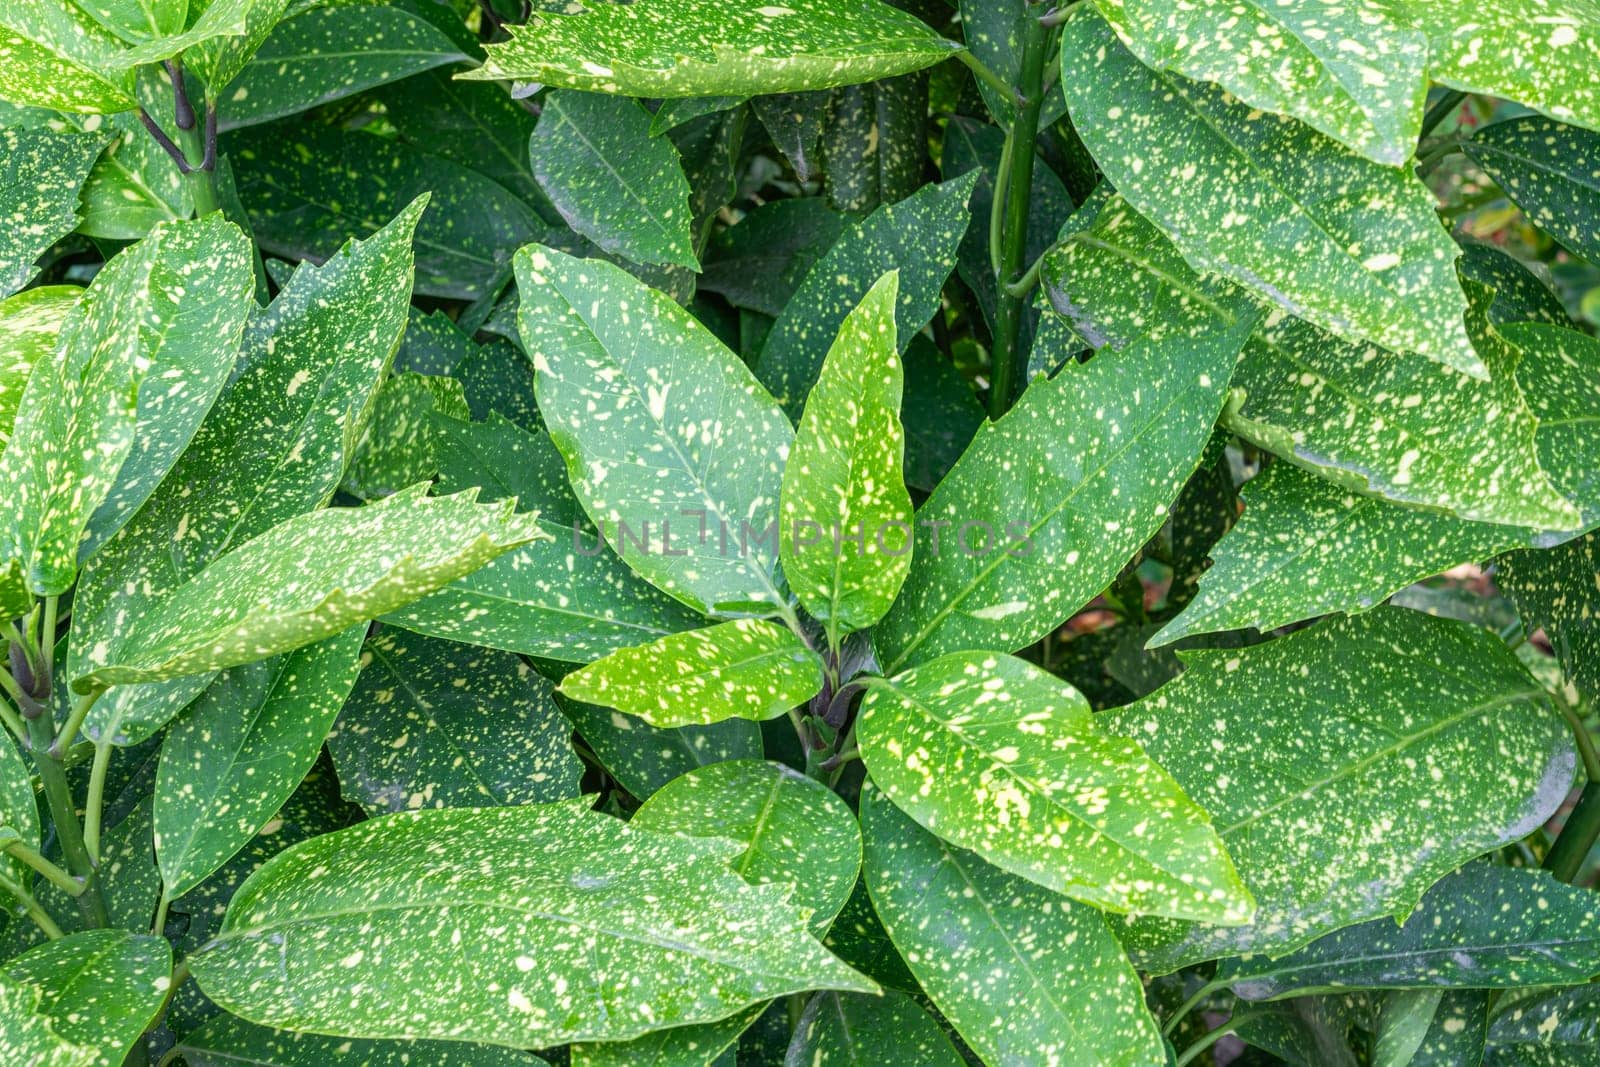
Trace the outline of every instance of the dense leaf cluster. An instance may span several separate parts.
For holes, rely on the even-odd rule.
[[[1600,4],[1595,0],[1075,0],[388,0],[0,0],[0,626],[0,1065],[581,1065],[1594,1065],[1600,1043],[1599,764],[1592,724],[1600,671]]]

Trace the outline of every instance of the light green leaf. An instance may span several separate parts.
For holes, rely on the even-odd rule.
[[[779,883],[793,887],[793,900],[810,911],[810,928],[820,937],[840,912],[855,885],[861,864],[861,835],[854,813],[829,787],[784,765],[768,761],[739,760],[712,763],[671,781],[650,796],[629,822],[646,830],[735,841],[746,848],[733,862],[733,869],[752,884]]]
[[[711,724],[733,716],[758,721],[778,716],[816,696],[824,684],[823,664],[818,655],[787,627],[765,620],[739,619],[712,627],[669,635],[645,646],[622,649],[564,677],[560,692],[572,699],[612,707],[663,728]]]
[[[588,93],[559,91],[548,94],[530,144],[533,171],[542,189],[570,227],[605,251],[639,263],[673,265],[698,269],[689,205],[690,187],[672,140],[651,135],[651,116],[637,101]]]
[[[1067,366],[1051,380],[1036,379],[1005,418],[982,426],[967,451],[917,513],[917,543],[911,572],[898,601],[873,634],[879,657],[890,673],[946,652],[974,648],[1015,650],[1035,642],[1109,585],[1131,556],[1157,531],[1198,461],[1216,422],[1238,354],[1254,322],[1250,316],[1224,327],[1201,305],[1175,300],[1149,332],[1120,352],[1103,351],[1086,365]]]
[[[190,191],[185,177],[132,114],[121,114],[105,120],[93,115],[75,125],[98,132],[107,128],[116,136],[94,165],[80,191],[79,206],[82,216],[76,232],[86,236],[114,240],[137,240],[146,236],[160,223],[189,217],[193,211]]]
[[[1216,980],[1248,1000],[1275,999],[1343,989],[1508,988],[1520,986],[1582,984],[1600,971],[1600,909],[1591,891],[1562,884],[1546,871],[1500,867],[1474,863],[1435,884],[1402,926],[1385,917],[1337,931],[1287,956],[1271,959],[1258,956],[1226,960],[1219,967]]]
[[[216,392],[219,362],[224,377],[234,355],[227,335],[184,350],[184,333],[197,319],[213,325],[240,314],[229,305],[240,266],[248,278],[247,244],[237,228],[216,215],[208,219],[167,225],[114,259],[98,273],[64,323],[55,353],[33,371],[19,406],[11,442],[0,460],[0,483],[13,487],[14,510],[7,527],[0,527],[0,559],[19,560],[30,589],[37,595],[58,595],[72,586],[92,514],[117,490],[111,508],[117,511],[126,496],[136,503],[171,462]],[[194,393],[174,392],[173,424],[156,432],[153,424],[166,404],[152,395],[143,413],[138,411],[141,381],[147,373],[176,375],[192,359]],[[126,460],[134,464],[127,482],[117,480]],[[142,424],[146,437],[136,448],[136,425]],[[178,342],[171,350],[164,346],[169,330]]]
[[[907,995],[890,990],[878,996],[819,992],[810,999],[797,1024],[783,1064],[787,1067],[830,1067],[866,1063],[889,1064],[916,1064],[925,1067],[959,1067],[965,1062],[932,1016]]]
[[[197,886],[244,847],[277,813],[316,762],[322,743],[356,680],[364,626],[357,627],[283,656],[222,671],[164,738],[153,797],[154,842],[166,899],[172,902]]]
[[[176,34],[183,30],[188,10],[188,0],[65,0],[70,4],[75,4],[98,23],[124,41],[135,43]]]
[[[261,1027],[230,1015],[220,1014],[185,1036],[173,1047],[188,1067],[239,1067],[240,1063],[258,1067],[416,1067],[419,1063],[435,1067],[536,1067],[544,1061],[527,1052],[455,1041],[361,1041]]]
[[[14,836],[30,848],[39,848],[41,829],[31,772],[8,734],[0,742],[0,837]],[[29,885],[33,874],[20,860],[8,856],[5,861],[5,872],[20,885]]]
[[[588,747],[624,789],[636,798],[646,799],[669,782],[697,768],[726,760],[760,760],[764,754],[760,725],[749,720],[733,718],[709,725],[661,729],[614,710],[567,699],[558,694],[557,701]]]
[[[0,3],[0,101],[78,113],[113,113],[136,108],[131,74],[118,66],[125,54],[119,41],[87,16],[75,3],[40,3],[29,0],[5,0]]]
[[[434,68],[469,59],[443,32],[428,21],[393,6],[360,4],[316,7],[278,24],[218,100],[219,126],[224,130],[259,124],[301,112]]]
[[[932,66],[961,49],[918,20],[876,0],[819,0],[797,7],[770,5],[753,8],[740,0],[640,0],[623,10],[598,2],[574,14],[534,13],[527,25],[513,28],[511,41],[489,46],[486,64],[463,77],[528,81],[558,87],[639,97],[744,96],[821,89],[879,79]]]
[[[1372,1067],[1408,1067],[1425,1041],[1443,997],[1443,990],[1409,989],[1394,991],[1380,998],[1373,1034],[1371,1061]]]
[[[1530,220],[1572,252],[1594,263],[1600,263],[1600,177],[1596,174],[1600,153],[1600,134],[1534,116],[1527,116],[1496,122],[1475,132],[1462,148],[1524,212]]]
[[[0,156],[6,160],[5,174],[0,179],[0,275],[0,297],[11,295],[29,282],[37,272],[36,260],[58,240],[77,228],[80,216],[78,193],[107,139],[100,135],[32,129],[0,128]],[[4,29],[0,27],[0,70],[6,63],[3,37]]]
[[[458,807],[541,803],[578,796],[583,767],[568,742],[571,728],[551,698],[552,686],[516,656],[386,629],[366,641],[360,676],[327,741],[346,797],[361,804],[372,815],[429,807]]]
[[[181,48],[186,68],[194,72],[209,88],[213,98],[221,98],[224,90],[239,74],[291,6],[291,0],[190,0],[191,26],[185,34],[136,49],[126,58],[143,64],[167,58]]]
[[[1252,0],[1229,4],[1170,5],[1156,0],[1096,0],[1097,7],[1144,64],[1201,81],[1215,82],[1253,107],[1294,117],[1378,163],[1397,167],[1411,157],[1420,136],[1427,86],[1428,38],[1402,20],[1394,0],[1370,0],[1350,5],[1301,5]]]
[[[781,496],[780,551],[785,578],[812,616],[826,625],[831,638],[872,625],[890,609],[910,568],[912,547],[912,506],[904,480],[904,432],[899,418],[904,372],[897,350],[894,320],[899,275],[891,272],[879,280],[845,321],[828,354],[817,383],[809,395],[794,446],[785,468]]]
[[[220,557],[184,584],[153,597],[132,597],[128,627],[111,639],[109,649],[92,649],[73,687],[81,692],[104,686],[164,680],[251,662],[317,641],[409,603],[484,565],[510,548],[545,537],[530,516],[515,516],[507,504],[477,505],[474,492],[429,499],[418,486],[361,508],[326,509],[291,518]]]
[[[50,360],[62,326],[83,292],[78,286],[40,286],[14,295],[0,302],[0,451],[4,450],[10,439],[12,427],[28,380],[35,366]]]
[[[1105,728],[1135,738],[1211,816],[1258,908],[1254,925],[1229,929],[1153,919],[1132,921],[1121,935],[1143,968],[1162,974],[1195,962],[1239,953],[1285,954],[1337,928],[1386,915],[1404,920],[1433,882],[1466,860],[1524,836],[1541,826],[1568,794],[1576,764],[1569,733],[1538,684],[1490,632],[1388,606],[1355,618],[1335,619],[1248,649],[1183,652],[1186,672],[1147,698],[1105,716]]]
[[[1097,1064],[1106,1067],[1152,1067],[1165,1063],[1160,1036],[1146,1006],[1138,977],[1098,910],[1062,898],[988,864],[974,854],[957,849],[917,826],[875,789],[863,792],[861,814],[866,846],[864,880],[886,929],[928,996],[972,1048],[988,1063],[1048,1062]]]
[[[1063,34],[1064,83],[1075,127],[1116,189],[1173,239],[1193,267],[1223,274],[1303,318],[1352,341],[1370,341],[1397,352],[1415,352],[1479,378],[1486,374],[1462,324],[1465,304],[1451,266],[1460,253],[1435,215],[1434,196],[1412,173],[1375,164],[1290,118],[1254,111],[1218,89],[1148,69],[1127,50],[1090,5],[1079,5],[1068,19]]]
[[[931,832],[1003,869],[1070,897],[1116,911],[1184,916],[1232,925],[1248,922],[1254,909],[1207,815],[1126,731],[1107,732],[1096,725],[1087,700],[1068,684],[1012,656],[961,653],[946,656],[871,686],[863,700],[856,729],[862,757],[875,783],[902,810]]]
[[[87,1060],[28,1059],[11,1062],[49,1064],[84,1062],[103,1067],[118,1067],[163,1004],[171,979],[172,960],[169,945],[161,938],[135,935],[119,930],[89,930],[41,945],[5,964],[10,979],[38,988],[42,994],[35,1011],[49,1020],[52,1029],[65,1041],[93,1052]]]
[[[876,987],[827,953],[808,934],[780,886],[751,886],[727,868],[739,845],[642,831],[571,801],[547,805],[429,811],[388,816],[304,843],[270,860],[232,897],[225,925],[206,950],[189,958],[200,987],[224,1009],[263,1024],[334,1031],[352,1037],[441,1037],[520,1047],[541,1047],[573,1040],[622,1040],[665,1026],[714,1021],[756,1001],[819,987],[875,993]],[[420,984],[395,960],[429,958],[430,981]],[[358,982],[364,995],[353,1002],[347,991]]]
[[[435,415],[464,419],[470,415],[462,383],[452,378],[406,371],[385,381],[376,395],[373,411],[341,486],[342,490],[366,501],[381,498],[422,481],[431,480],[437,473]]]
[[[0,1011],[7,1022],[0,1029],[0,1052],[10,1062],[33,1064],[42,1063],[55,1067],[97,1067],[98,1059],[96,1050],[68,1042],[56,1031],[53,1020],[39,1009],[43,993],[38,987],[0,975]]]
[[[899,271],[899,302],[896,309],[896,340],[902,352],[939,309],[942,290],[955,267],[957,250],[968,225],[967,206],[978,176],[973,173],[941,184],[929,184],[898,204],[882,207],[844,232],[806,276],[773,327],[754,366],[757,378],[778,398],[792,418],[797,418],[827,354],[824,342],[832,339],[874,282],[888,271]]]
[[[422,205],[416,203],[371,239],[350,243],[322,265],[303,266],[268,308],[255,315],[245,331],[237,372],[160,489],[91,562],[76,591],[67,674],[83,674],[92,651],[106,648],[129,625],[131,601],[119,591],[129,588],[148,598],[181,585],[224,553],[292,517],[322,506],[332,497],[366,421],[376,387],[386,370],[404,329],[412,276],[411,239]],[[206,678],[124,688],[99,700],[84,727],[93,738],[111,737],[116,744],[136,744],[164,725],[206,686]]]
[[[771,614],[787,603],[775,578],[780,482],[794,432],[776,403],[762,390],[745,366],[696,320],[667,297],[606,262],[578,260],[550,249],[533,247],[518,253],[516,267],[521,303],[517,317],[524,347],[535,367],[535,388],[554,441],[565,457],[572,486],[587,513],[632,569],[657,587],[706,614]]]

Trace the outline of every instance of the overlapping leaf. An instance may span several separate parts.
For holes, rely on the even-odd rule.
[[[434,1067],[535,1067],[544,1061],[528,1052],[456,1041],[364,1041],[261,1027],[228,1014],[219,1014],[173,1046],[189,1067],[233,1067],[242,1061],[257,1067],[413,1067],[422,1062]]]
[[[561,707],[588,747],[624,789],[637,798],[646,799],[668,783],[700,767],[727,760],[760,760],[764,754],[759,724],[745,719],[732,718],[706,726],[689,726],[667,729],[654,727],[637,718],[610,709],[557,697]]]
[[[42,992],[38,987],[0,975],[0,1008],[8,1022],[0,1032],[0,1052],[17,1063],[49,1063],[53,1067],[97,1067],[97,1055],[94,1049],[69,1042],[56,1031],[52,1019],[40,1010]]]
[[[1451,266],[1459,251],[1435,217],[1433,195],[1411,174],[1368,161],[1295,120],[1253,110],[1215,88],[1151,70],[1135,59],[1090,5],[1076,7],[1063,34],[1064,78],[1075,127],[1116,189],[1174,240],[1192,266],[1221,273],[1295,314],[1350,340],[1372,342],[1397,352],[1415,352],[1477,377],[1486,373],[1462,325],[1465,304]]]
[[[0,183],[0,298],[21,289],[36,274],[35,260],[53,244],[77,228],[80,214],[78,194],[107,139],[102,135],[31,129],[0,128],[0,155],[8,161]],[[10,60],[0,53],[0,68]],[[5,31],[0,27],[0,50]]]
[[[661,728],[711,724],[734,716],[758,721],[778,716],[816,696],[824,684],[823,663],[803,640],[782,624],[756,619],[739,619],[712,627],[669,635],[642,647],[622,649],[563,678],[561,692],[572,699],[613,707]]]
[[[1118,1067],[1151,1067],[1165,1062],[1160,1036],[1145,1006],[1138,977],[1097,910],[1056,896],[1027,881],[1008,874],[922,830],[875,789],[862,796],[862,818],[866,847],[864,879],[889,934],[932,1001],[985,1062],[1091,1062]]]
[[[932,1016],[907,995],[891,990],[877,996],[828,992],[817,993],[809,1000],[798,1021],[784,1061],[785,1067],[828,1067],[866,1063],[912,1063],[929,1067],[958,1067],[965,1062]]]
[[[1186,673],[1140,702],[1107,714],[1105,728],[1135,738],[1211,816],[1258,908],[1254,925],[1232,929],[1151,919],[1131,922],[1121,935],[1142,965],[1162,973],[1198,961],[1240,953],[1284,954],[1352,922],[1409,914],[1433,882],[1468,859],[1533,832],[1566,797],[1576,766],[1570,736],[1538,685],[1493,633],[1392,607],[1325,623],[1248,649],[1185,652]]]
[[[112,113],[135,108],[131,75],[118,67],[122,46],[116,37],[91,19],[76,3],[35,3],[30,0],[7,0],[0,4],[0,99],[14,103],[80,113]]]
[[[62,1040],[92,1053],[80,1062],[72,1058],[20,1059],[14,1062],[59,1064],[90,1063],[100,1067],[118,1067],[163,1004],[170,979],[172,961],[169,945],[161,938],[134,935],[121,930],[90,930],[44,944],[6,963],[9,978],[41,992],[36,1012],[45,1017]]]
[[[1477,131],[1463,149],[1525,213],[1531,221],[1577,255],[1600,264],[1600,138],[1600,134],[1535,116],[1527,116],[1497,122]]]
[[[352,1037],[445,1037],[519,1047],[544,1046],[571,1040],[619,1040],[665,1026],[715,1020],[758,1000],[819,987],[873,993],[876,987],[827,953],[808,935],[780,886],[751,886],[727,868],[739,845],[640,830],[572,801],[548,805],[435,811],[389,816],[302,844],[270,860],[233,896],[225,925],[207,950],[189,958],[203,991],[232,1013],[267,1025],[330,1028]],[[429,982],[420,983],[396,960],[429,960]],[[358,981],[364,996],[353,1002],[347,992]]]
[[[50,359],[63,324],[82,293],[77,286],[44,286],[18,293],[0,303],[0,452],[9,441],[14,420],[29,378],[35,366]]]
[[[1063,894],[1116,911],[1189,917],[1231,925],[1249,921],[1254,908],[1205,812],[1127,735],[1097,727],[1086,699],[1071,686],[1012,656],[951,654],[871,686],[862,703],[857,731],[862,757],[875,783],[895,804],[928,830],[1003,869]]]
[[[1531,991],[1508,1003],[1499,1004],[1489,1025],[1485,1063],[1489,1067],[1586,1067],[1600,1038],[1600,988],[1589,985],[1559,989]]]
[[[437,433],[435,415],[465,420],[470,415],[462,383],[446,376],[408,372],[390,377],[378,390],[370,419],[340,488],[364,500],[378,499],[415,484],[432,479],[439,471],[435,448]]]
[[[5,839],[18,840],[30,848],[38,848],[40,841],[40,820],[30,771],[10,738],[0,739],[0,842]],[[28,885],[31,874],[21,861],[8,856],[4,862],[6,871],[18,885]]]
[[[89,117],[73,123],[81,129],[103,122],[116,135],[93,166],[80,191],[79,204],[82,215],[77,232],[86,236],[120,240],[135,240],[145,237],[159,223],[188,217],[192,212],[191,194],[184,175],[174,166],[173,161],[130,113],[104,119]]]
[[[777,4],[752,7],[738,0],[643,0],[622,10],[601,3],[563,14],[536,12],[526,26],[516,28],[509,42],[489,46],[487,63],[467,77],[530,81],[552,86],[641,97],[741,96],[820,89],[869,81],[921,69],[949,57],[960,46],[937,35],[922,22],[877,0],[818,0],[796,8]]]

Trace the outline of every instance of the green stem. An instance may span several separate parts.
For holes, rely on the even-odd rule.
[[[6,845],[5,851],[9,854],[37,872],[52,884],[70,896],[77,897],[85,891],[85,884],[49,860],[36,850],[20,840],[13,840]]]
[[[76,898],[86,925],[92,927],[108,927],[110,923],[105,901],[95,878],[95,868],[87,852],[62,761],[50,754],[53,724],[45,709],[38,708],[39,713],[28,722],[33,755],[68,870],[86,881],[85,891]]]
[[[1418,155],[1416,165],[1417,172],[1420,177],[1427,177],[1444,159],[1462,150],[1462,141],[1457,138],[1450,138]]]
[[[990,417],[996,420],[1010,410],[1021,361],[1025,358],[1019,344],[1026,309],[1024,298],[1013,294],[1009,288],[1024,275],[1039,120],[1044,98],[1043,88],[1052,31],[1034,19],[1024,19],[1023,31],[1025,36],[1020,88],[1025,104],[1019,109],[1011,130],[1012,150],[1008,168],[997,177],[996,197],[1005,200],[1001,244],[1001,269],[997,277],[999,293],[992,358],[991,384],[988,405]]]
[[[198,123],[191,128],[178,130],[177,142],[190,168],[184,177],[189,187],[196,219],[222,210],[215,179],[216,135],[216,111],[209,99],[206,103],[206,119],[204,123]]]
[[[0,889],[10,893],[22,904],[25,912],[30,918],[50,940],[56,940],[65,936],[59,926],[30,893],[21,885],[4,874],[0,874]]]
[[[100,839],[104,802],[104,794],[109,764],[113,746],[108,739],[103,739],[96,744],[85,804],[84,833],[85,845],[92,861],[98,866],[100,860]]]
[[[1588,781],[1592,783],[1600,782],[1600,756],[1588,727],[1577,713],[1565,700],[1558,697],[1554,701],[1573,732],[1575,742],[1580,754]]]
[[[1584,787],[1577,803],[1545,858],[1543,866],[1563,882],[1571,883],[1581,871],[1586,858],[1600,836],[1600,781],[1592,780]]]
[[[74,702],[68,717],[61,730],[49,747],[49,754],[57,760],[62,759],[75,740],[89,712],[105,690],[97,689],[87,694],[80,695]]]
[[[978,79],[988,85],[1019,109],[1025,106],[1023,100],[1019,97],[1015,88],[1011,86],[998,74],[982,62],[969,49],[958,52],[956,58],[971,70]]]
[[[1445,93],[1426,113],[1421,128],[1421,136],[1426,137],[1438,126],[1457,111],[1465,100],[1468,93],[1452,90]]]
[[[54,658],[59,600],[58,596],[49,596],[44,599],[42,621],[40,631],[40,648],[42,677],[53,683]]]
[[[1176,1061],[1176,1067],[1185,1067],[1195,1059],[1203,1052],[1225,1037],[1234,1033],[1237,1024],[1242,1019],[1235,1019],[1208,1033],[1183,1052]]]
[[[1039,284],[1043,266],[1050,253],[1056,250],[1057,245],[1053,245],[1039,256],[1018,281],[1005,285],[1006,293],[1021,300],[1025,300]]]
[[[1180,1005],[1164,1025],[1162,1029],[1163,1035],[1170,1036],[1178,1027],[1186,1016],[1214,993],[1221,989],[1226,987],[1226,983],[1220,983],[1214,980],[1205,984],[1193,995]]]

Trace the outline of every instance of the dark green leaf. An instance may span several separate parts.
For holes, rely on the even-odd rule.
[[[1595,614],[1600,595],[1600,533],[1592,533],[1554,548],[1515,552],[1503,559],[1500,580],[1503,589],[1511,596],[1530,631],[1543,626],[1568,676],[1587,694],[1600,694],[1600,621]]]
[[[814,264],[838,240],[847,220],[829,208],[824,199],[812,197],[772,201],[750,211],[734,226],[718,232],[712,239],[699,289],[720,294],[736,307],[751,309],[773,317],[779,316]]]
[[[435,70],[391,84],[378,92],[387,117],[404,140],[424,152],[447,159],[486,176],[535,207],[549,222],[557,216],[541,203],[543,196],[533,174],[528,148],[536,117],[500,85],[459,81],[449,70]]]
[[[421,1063],[433,1067],[535,1067],[543,1061],[529,1053],[509,1049],[451,1041],[361,1041],[261,1027],[233,1016],[220,1015],[181,1039],[174,1048],[188,1067],[301,1067],[414,1067]]]
[[[621,786],[636,798],[646,799],[669,782],[698,768],[722,761],[760,759],[763,754],[760,726],[749,720],[736,718],[709,725],[661,729],[616,711],[558,697],[560,706],[596,757]]]
[[[827,196],[836,210],[863,214],[881,205],[895,203],[915,193],[921,184],[927,155],[928,75],[918,73],[836,90],[819,148],[825,162]]]
[[[961,373],[931,342],[919,337],[905,350],[905,388],[902,418],[906,436],[905,479],[910,487],[930,493],[960,458],[986,417],[982,405]]]
[[[1600,134],[1534,116],[1527,116],[1494,123],[1476,132],[1464,146],[1468,155],[1496,182],[1533,222],[1574,253],[1598,264],[1600,259]]]
[[[801,181],[810,181],[822,167],[820,142],[832,102],[833,92],[821,90],[810,92],[786,93],[758,96],[751,100],[752,108],[776,146],[790,163]]]
[[[372,414],[341,486],[344,491],[364,500],[378,499],[434,477],[439,471],[435,451],[437,415],[465,419],[469,414],[462,384],[453,378],[406,372],[384,382],[377,394]]]
[[[1529,992],[1518,999],[1499,1005],[1489,1027],[1485,1067],[1588,1067],[1593,1061],[1593,1053],[1600,1040],[1600,987],[1592,986]]]
[[[867,1063],[888,1064],[916,1064],[922,1067],[961,1067],[964,1061],[933,1017],[907,995],[889,990],[878,996],[824,992],[813,995],[800,1017],[784,1061],[785,1067],[829,1067]]]

